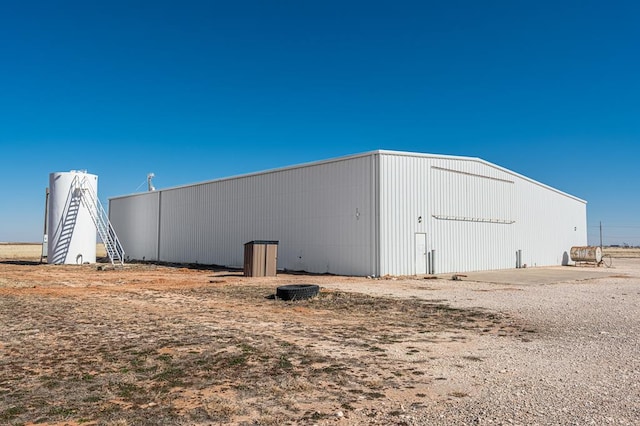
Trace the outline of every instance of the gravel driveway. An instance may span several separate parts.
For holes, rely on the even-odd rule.
[[[434,361],[434,367],[443,379],[436,384],[442,394],[462,396],[437,403],[429,410],[412,410],[408,408],[402,418],[405,424],[430,424],[613,425],[638,425],[640,419],[640,259],[617,259],[613,269],[565,268],[541,268],[518,280],[518,271],[470,274],[461,281],[419,280],[396,282],[388,286],[359,286],[358,291],[402,297],[440,298],[457,307],[479,307],[506,313],[523,325],[530,336],[514,342],[494,335],[479,336],[455,351]],[[538,274],[537,282],[527,277]],[[471,281],[485,279],[492,282]]]

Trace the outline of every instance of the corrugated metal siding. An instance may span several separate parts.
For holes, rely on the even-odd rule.
[[[421,158],[405,156],[385,155],[380,155],[379,185],[380,219],[380,275],[390,275],[413,274],[415,271],[415,233],[427,233],[427,245],[429,246],[431,237],[428,225],[428,189],[429,161]]]
[[[252,240],[280,240],[278,268],[350,275],[404,275],[416,273],[416,233],[426,233],[427,250],[435,250],[435,273],[442,273],[505,268],[514,268],[517,250],[522,250],[522,262],[530,266],[562,264],[572,245],[586,245],[586,202],[479,159],[378,151],[361,155],[114,199],[110,200],[110,215],[127,253],[132,258],[164,261],[211,264],[243,267],[243,244]]]
[[[587,245],[586,204],[578,202],[561,194],[524,181],[518,181],[516,188],[519,197],[522,201],[517,205],[516,248],[522,250],[522,262],[530,266],[558,265],[567,263],[571,246]]]
[[[124,248],[126,257],[139,260],[158,260],[157,246],[158,242],[159,192],[149,192],[123,198],[117,198],[109,200],[109,218]]]
[[[533,266],[561,264],[564,251],[568,251],[570,247],[586,241],[586,206],[583,202],[476,159],[447,158],[389,154],[380,154],[380,256],[381,274],[404,275],[415,273],[415,232],[427,233],[427,249],[435,251],[435,273],[442,273],[509,268],[515,267],[515,251],[523,249],[523,263]]]
[[[513,267],[512,257],[515,219],[513,211],[514,195],[514,182],[513,177],[497,169],[475,161],[432,159],[430,171],[430,222],[432,233],[432,249],[435,249],[435,273],[448,272],[496,269]]]
[[[279,240],[278,268],[350,275],[368,275],[375,269],[374,237],[371,232],[374,226],[374,186],[371,178],[374,164],[373,155],[361,157],[195,185],[162,191],[161,210],[160,260],[165,261],[211,264],[239,267],[243,266],[243,244],[252,240]]]

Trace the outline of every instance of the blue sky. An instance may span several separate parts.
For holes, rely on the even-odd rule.
[[[640,244],[640,24],[640,3],[629,1],[384,1],[190,1],[155,1],[41,1],[5,2],[0,6],[0,182],[0,241],[41,241],[45,189],[50,172],[84,169],[99,176],[100,199],[141,191],[148,171],[156,173],[155,186],[161,188],[377,149],[401,150],[480,157],[587,200],[590,243],[598,243],[598,221],[603,222],[606,243]]]

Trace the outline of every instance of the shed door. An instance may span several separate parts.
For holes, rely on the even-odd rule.
[[[426,234],[424,233],[415,233],[415,271],[416,275],[427,274],[427,259]]]

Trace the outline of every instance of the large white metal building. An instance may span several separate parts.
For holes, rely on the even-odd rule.
[[[380,150],[366,153],[178,187],[112,198],[109,202],[109,216],[129,258],[140,260],[221,265],[231,267],[243,267],[243,244],[253,240],[279,240],[277,269],[348,275],[373,276],[442,273],[568,264],[570,247],[587,245],[585,201],[478,158],[423,154]]]

